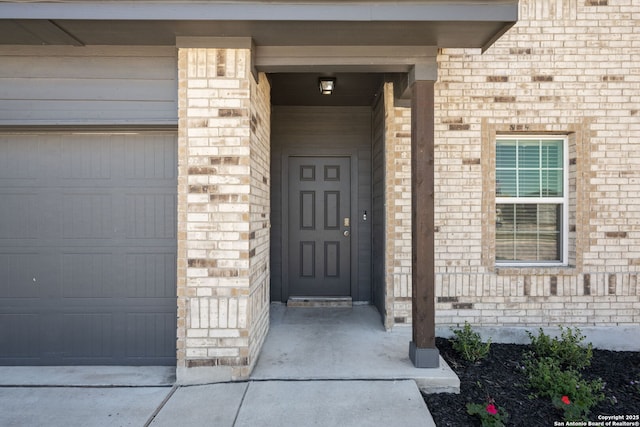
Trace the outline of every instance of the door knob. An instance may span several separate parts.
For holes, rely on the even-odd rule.
[[[345,237],[349,237],[350,236],[350,232],[349,230],[345,230],[343,233],[343,234]]]

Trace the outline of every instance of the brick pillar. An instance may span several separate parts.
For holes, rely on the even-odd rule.
[[[257,82],[250,71],[251,49],[179,48],[179,168],[178,211],[178,331],[177,378],[179,383],[198,383],[248,378],[268,330],[269,276],[269,152],[270,116],[269,85],[265,75],[260,75]]]
[[[385,187],[384,191],[386,224],[385,229],[385,275],[386,287],[385,310],[386,314],[385,326],[388,330],[396,324],[411,324],[412,299],[411,258],[412,250],[411,225],[411,108],[396,106],[394,102],[394,89],[392,83],[386,83],[384,91],[385,117]]]

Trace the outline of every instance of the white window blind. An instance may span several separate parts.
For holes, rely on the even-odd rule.
[[[568,202],[567,191],[567,144],[566,137],[499,137],[496,142],[496,260],[498,264],[562,264],[566,263]]]

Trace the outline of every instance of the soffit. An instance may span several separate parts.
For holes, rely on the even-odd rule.
[[[174,45],[177,37],[251,37],[256,45],[275,46],[350,45],[424,46],[485,48],[517,21],[518,0],[399,1],[354,1],[332,2],[307,0],[303,2],[285,1],[197,1],[78,1],[68,0],[55,2],[0,2],[0,44],[43,45]]]
[[[373,73],[277,73],[269,75],[271,90],[271,104],[276,105],[301,106],[370,106],[374,105],[376,99],[385,80],[389,78],[389,75]],[[321,95],[318,86],[318,79],[324,76],[330,76],[336,78],[336,86],[332,95]]]

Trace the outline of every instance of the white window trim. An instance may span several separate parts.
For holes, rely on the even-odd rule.
[[[510,134],[512,135],[496,135],[496,145],[499,140],[563,140],[563,197],[531,198],[525,198],[501,197],[496,196],[495,200],[494,209],[497,204],[509,204],[514,203],[514,199],[519,199],[521,204],[531,204],[558,203],[562,205],[561,222],[561,261],[555,261],[536,262],[526,261],[495,261],[497,267],[561,267],[568,266],[569,254],[569,164],[568,135],[532,135],[522,136]]]

